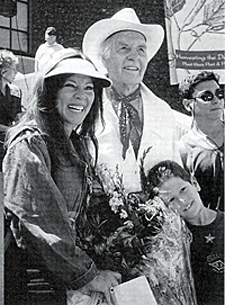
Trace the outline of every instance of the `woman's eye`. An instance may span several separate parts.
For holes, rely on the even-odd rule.
[[[70,83],[65,83],[64,86],[65,87],[77,88],[74,84]]]
[[[169,201],[171,204],[174,200],[174,198],[170,198]]]
[[[84,89],[87,90],[89,90],[93,91],[94,89],[94,87],[92,86],[88,86]]]

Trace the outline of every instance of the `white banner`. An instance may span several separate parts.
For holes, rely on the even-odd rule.
[[[196,73],[202,70],[211,70],[220,75],[220,83],[225,83],[225,63],[224,59],[225,43],[225,31],[224,27],[225,19],[225,4],[224,0],[164,0],[166,29],[168,50],[170,73],[170,81],[171,85],[178,83],[190,73]]]

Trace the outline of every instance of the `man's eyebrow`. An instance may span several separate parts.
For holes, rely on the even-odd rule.
[[[141,47],[146,49],[147,47],[147,45],[145,44],[141,44],[137,46],[140,47]]]
[[[122,40],[117,40],[118,45],[128,45],[128,43]]]

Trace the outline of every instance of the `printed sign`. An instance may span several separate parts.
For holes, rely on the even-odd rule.
[[[167,39],[170,74],[170,80],[171,84],[177,84],[190,73],[196,73],[202,70],[211,70],[220,75],[220,82],[224,84],[225,82],[225,66],[224,62],[225,48],[225,31],[224,27],[225,19],[225,4],[224,0],[164,0],[166,27],[166,33]]]

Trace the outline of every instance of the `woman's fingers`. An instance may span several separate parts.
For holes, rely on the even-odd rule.
[[[112,300],[111,302],[110,289],[108,289],[108,290],[104,292],[104,296],[106,300],[108,305],[113,305]]]
[[[117,286],[121,281],[122,277],[121,276],[118,272],[114,272],[109,270],[102,270],[104,271],[100,271],[98,275],[90,282],[87,285],[80,289],[81,292],[90,295],[91,291],[100,292],[104,294],[106,300],[109,305],[113,305],[111,300],[110,293],[110,288],[113,287]]]
[[[121,274],[117,272],[113,272],[111,271],[116,279],[119,285],[119,283],[121,283],[122,278]]]
[[[111,296],[110,291],[111,287],[114,287],[118,285],[121,281],[122,277],[120,273],[111,271],[108,271],[107,276],[107,280],[109,284],[104,287],[107,288],[103,292],[106,300],[109,305],[113,305],[112,301],[111,300]]]

